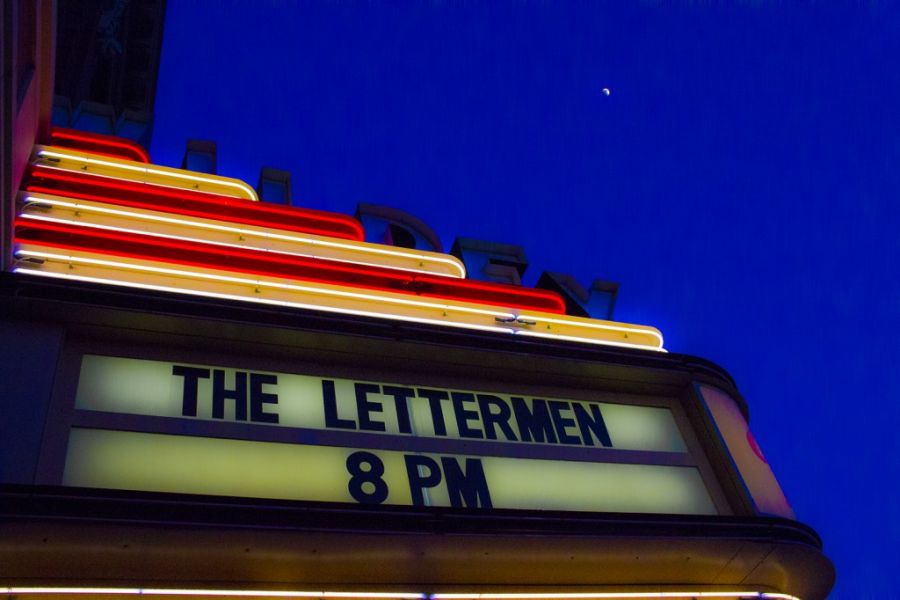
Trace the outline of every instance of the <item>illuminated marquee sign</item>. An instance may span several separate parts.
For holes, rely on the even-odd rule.
[[[425,506],[697,514],[717,512],[669,407],[593,401],[433,387],[407,382],[376,382],[299,374],[263,372],[202,365],[89,355],[83,358],[63,479],[65,485],[89,487],[318,501]]]
[[[127,142],[58,129],[51,138],[62,146],[37,146],[19,202],[15,231],[16,273],[362,316],[383,318],[530,337],[662,351],[662,335],[651,327],[567,316],[563,299],[553,291],[467,279],[460,260],[445,254],[366,243],[361,223],[347,215],[260,203],[253,189],[241,180],[151,165]]]

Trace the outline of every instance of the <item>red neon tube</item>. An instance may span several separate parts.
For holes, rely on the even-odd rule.
[[[150,158],[148,153],[140,144],[124,138],[64,128],[52,128],[50,135],[51,145],[65,147],[101,155],[138,162],[150,163]]]
[[[554,292],[510,285],[411,273],[384,267],[353,265],[325,259],[288,256],[259,250],[224,247],[200,242],[173,240],[151,235],[108,231],[92,227],[43,222],[20,218],[16,222],[15,241],[63,249],[69,249],[204,268],[219,269],[255,275],[279,277],[301,281],[343,285],[374,290],[492,305],[509,309],[521,309],[564,314],[565,306],[561,297]]]
[[[188,216],[359,241],[364,241],[364,232],[361,223],[352,217],[337,213],[251,201],[203,192],[130,181],[82,173],[63,171],[41,166],[32,166],[24,189],[29,192],[53,194],[69,198],[88,200],[135,208],[168,212]]]

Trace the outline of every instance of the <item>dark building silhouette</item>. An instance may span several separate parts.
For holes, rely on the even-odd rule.
[[[58,12],[53,124],[129,138],[148,148],[152,134],[152,125],[165,15],[166,0],[58,0]]]

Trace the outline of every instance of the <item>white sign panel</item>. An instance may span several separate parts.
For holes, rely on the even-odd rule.
[[[63,480],[63,485],[117,489],[314,501],[449,507],[694,514],[716,514],[716,509],[668,408],[430,387],[407,382],[381,382],[224,368],[216,366],[88,355],[83,360]]]

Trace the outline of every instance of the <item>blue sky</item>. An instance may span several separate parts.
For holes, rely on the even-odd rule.
[[[620,282],[616,318],[660,327],[670,350],[708,358],[729,370],[750,405],[752,428],[801,519],[819,532],[839,574],[834,598],[889,597],[900,581],[890,562],[900,538],[900,443],[900,365],[893,340],[900,332],[900,68],[900,10],[892,4],[743,2],[730,7],[669,3],[436,2],[178,2],[168,2],[152,155],[156,163],[179,165],[187,138],[216,139],[220,173],[255,182],[262,165],[291,170],[295,204],[353,214],[358,201],[397,206],[434,227],[446,247],[459,235],[522,245],[531,262],[525,281],[532,284],[543,269],[570,272],[585,283],[596,277]]]

